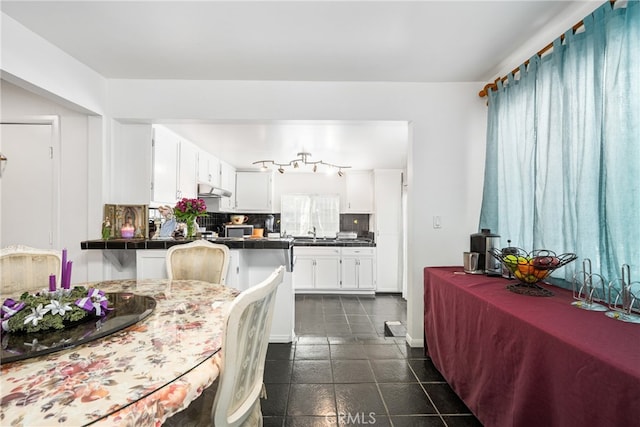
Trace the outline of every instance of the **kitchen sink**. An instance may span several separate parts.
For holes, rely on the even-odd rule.
[[[326,238],[320,237],[316,238],[310,237],[296,237],[295,236],[294,241],[307,242],[321,241],[322,242],[334,242],[338,239],[332,238]]]
[[[301,237],[299,238],[294,238],[294,245],[298,244],[302,246],[353,246],[351,245],[360,246],[366,246],[372,244],[371,240],[365,239],[347,239],[325,238],[318,238],[314,239],[313,237]]]

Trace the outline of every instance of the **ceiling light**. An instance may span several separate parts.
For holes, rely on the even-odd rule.
[[[319,160],[320,161],[310,161],[311,153],[307,152],[298,152],[296,158],[286,163],[278,163],[273,160],[261,160],[253,162],[253,164],[262,164],[261,170],[267,170],[267,164],[278,166],[278,170],[282,175],[285,171],[285,167],[293,166],[294,169],[298,169],[302,163],[302,165],[312,165],[312,171],[315,172],[318,170],[318,165],[325,165],[328,169],[327,173],[334,173],[338,170],[338,174],[341,178],[344,174],[342,170],[352,167],[350,166],[344,166],[336,165]]]

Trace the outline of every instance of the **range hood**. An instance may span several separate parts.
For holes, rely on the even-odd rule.
[[[229,197],[232,195],[231,191],[227,190],[204,183],[198,183],[198,197],[205,197],[214,198]]]

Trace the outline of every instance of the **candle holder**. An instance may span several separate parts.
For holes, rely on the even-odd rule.
[[[572,306],[582,309],[592,311],[607,311],[607,307],[604,305],[606,301],[606,281],[604,277],[598,274],[592,273],[591,262],[588,258],[583,260],[583,270],[575,273],[572,282],[573,296],[576,301],[572,302]]]
[[[640,282],[631,282],[629,265],[623,263],[622,268],[622,277],[609,283],[609,310],[604,314],[609,317],[618,320],[630,323],[640,323],[640,299],[637,298],[632,291],[633,286],[640,291]]]

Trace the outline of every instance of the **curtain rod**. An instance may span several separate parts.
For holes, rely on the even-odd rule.
[[[505,82],[508,78],[508,76],[503,76],[505,77],[498,78],[493,82],[487,83],[482,90],[478,94],[480,98],[487,96],[489,90],[497,91],[497,83],[500,81]],[[553,47],[553,41],[547,45],[536,53],[541,57],[545,53]],[[575,33],[583,24],[583,20],[581,20],[570,28]],[[514,74],[520,71],[520,67],[515,68],[517,69],[512,70],[510,74]],[[617,0],[608,0],[612,7]],[[563,32],[560,37],[563,42],[565,37]],[[524,63],[525,66],[528,66],[529,62],[528,58]]]

